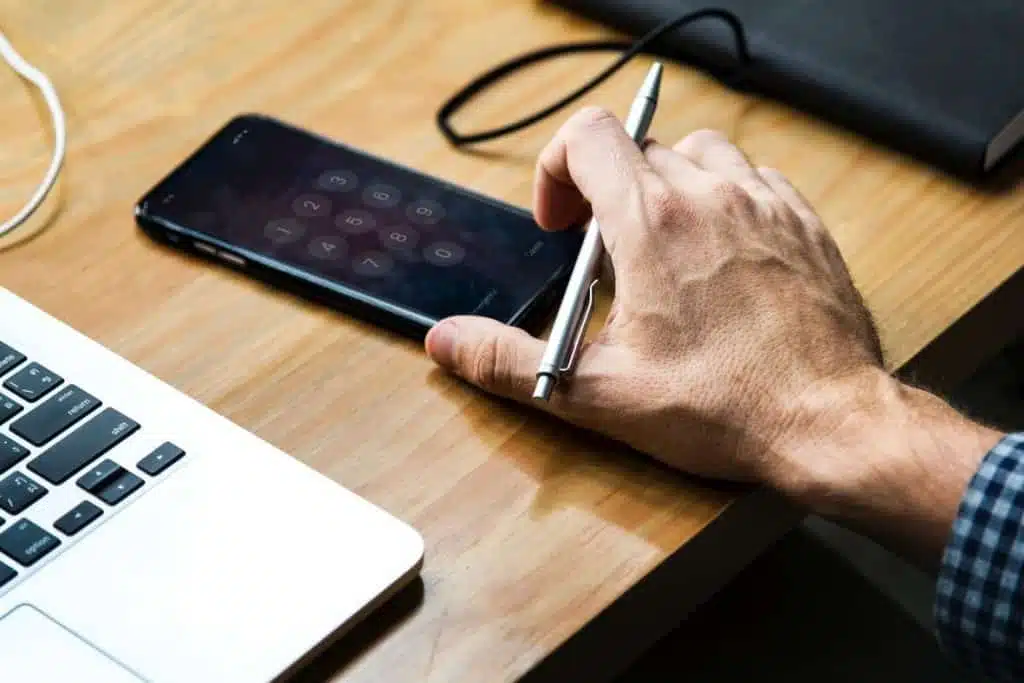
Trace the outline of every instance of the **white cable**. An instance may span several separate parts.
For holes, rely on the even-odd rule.
[[[39,208],[54,186],[64,160],[66,145],[66,127],[65,116],[56,90],[46,75],[23,59],[0,31],[0,54],[18,74],[38,88],[43,96],[51,115],[54,132],[54,150],[52,160],[43,179],[33,195],[21,210],[14,216],[0,225],[0,237],[7,235],[23,224]]]

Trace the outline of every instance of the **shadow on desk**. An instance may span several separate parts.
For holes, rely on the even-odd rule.
[[[297,671],[294,676],[288,678],[289,683],[323,683],[330,680],[371,649],[380,640],[410,617],[424,603],[425,587],[422,577],[418,577],[411,582],[358,624]]]

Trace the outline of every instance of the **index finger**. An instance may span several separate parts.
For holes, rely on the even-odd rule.
[[[645,175],[655,173],[636,142],[628,135],[619,120],[607,110],[595,107],[585,107],[575,114],[564,124],[540,154],[536,172],[534,194],[534,215],[541,227],[548,230],[558,230],[568,228],[592,211],[602,225],[605,236],[627,213],[628,207],[640,200],[640,184]]]

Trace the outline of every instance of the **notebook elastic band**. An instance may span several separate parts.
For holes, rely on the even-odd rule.
[[[737,64],[731,73],[724,76],[722,80],[738,83],[741,75],[751,62],[747,39],[742,23],[736,15],[725,9],[707,8],[689,12],[662,23],[635,41],[588,41],[551,46],[527,53],[497,66],[470,82],[448,100],[437,113],[436,123],[447,140],[456,147],[488,141],[522,130],[552,115],[578,99],[610,77],[636,56],[648,50],[656,40],[671,31],[705,18],[719,19],[731,27],[735,43]],[[467,134],[456,132],[450,122],[451,118],[475,96],[516,71],[537,63],[568,54],[610,51],[622,53],[612,64],[589,81],[557,102],[517,121],[485,131]]]

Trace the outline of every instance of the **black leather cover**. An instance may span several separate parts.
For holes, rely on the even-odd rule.
[[[637,38],[661,22],[687,11],[711,6],[732,10],[746,27],[753,62],[740,86],[802,109],[961,176],[984,176],[983,159],[990,140],[1024,110],[1024,0],[722,0],[712,6],[696,0],[547,0]],[[658,41],[656,53],[696,65],[717,76],[734,64],[732,34],[723,22],[706,18]]]

